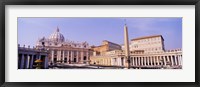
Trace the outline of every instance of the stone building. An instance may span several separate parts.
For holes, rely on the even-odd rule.
[[[142,50],[146,53],[157,52],[161,52],[165,51],[164,44],[164,40],[162,36],[163,35],[151,35],[153,36],[148,36],[136,38],[131,40],[130,45],[130,50],[133,51]]]
[[[91,46],[91,50],[93,51],[93,55],[106,55],[104,54],[108,51],[116,50],[120,50],[121,48],[121,46],[115,43],[105,40],[103,42],[102,40],[102,45],[98,46]]]
[[[127,51],[126,52],[129,52],[128,58],[130,58],[130,66],[131,68],[144,69],[151,69],[149,68],[156,69],[166,68],[181,69],[182,67],[182,49],[165,50],[164,45],[164,37],[163,39],[162,35],[153,35],[151,36],[140,37],[138,38],[132,39],[129,46],[127,46],[131,49]],[[121,49],[110,50],[104,51],[103,56],[100,51],[99,55],[94,55],[90,57],[91,61],[90,63],[93,64],[108,66],[117,66],[126,67],[127,61],[127,56],[125,53],[125,51],[126,49],[124,45],[123,44]],[[127,27],[125,24],[125,28],[126,32],[127,32]],[[130,43],[127,41],[126,42],[125,44]],[[128,40],[127,37],[127,35],[126,34],[126,39]]]
[[[43,50],[41,50],[34,48],[30,48],[30,46],[27,47],[29,48],[25,48],[25,45],[22,47],[21,48],[19,44],[18,46],[18,69],[35,69],[36,67],[36,62],[34,62],[38,59],[42,61],[41,64],[42,65],[41,68],[43,69],[47,69],[48,67],[48,56],[47,58],[48,54],[47,51]]]
[[[56,31],[52,33],[49,37],[50,38],[46,38],[44,37],[39,39],[36,44],[36,48],[39,49],[44,49],[48,51],[49,64],[51,63],[55,63],[72,64],[89,64],[89,60],[90,50],[89,44],[85,41],[86,42],[80,42],[80,43],[68,40],[65,40],[65,37],[60,32],[58,26],[56,30]]]

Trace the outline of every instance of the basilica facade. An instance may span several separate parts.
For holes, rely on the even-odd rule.
[[[60,32],[58,26],[56,30],[56,31],[51,34],[48,38],[44,37],[39,39],[38,40],[36,43],[36,48],[39,49],[44,49],[48,51],[48,54],[49,64],[55,63],[70,64],[89,64],[89,58],[90,52],[89,45],[86,41],[84,42],[80,42],[80,43],[68,40],[65,40],[65,37]]]

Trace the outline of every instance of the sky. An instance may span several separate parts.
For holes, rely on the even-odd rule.
[[[133,18],[118,18],[114,17],[106,18],[77,18],[79,17],[73,18],[44,18],[40,17],[42,18],[18,18],[18,44],[20,44],[20,46],[24,45],[28,46],[29,45],[32,47],[36,45],[36,41],[40,38],[44,37],[48,38],[52,33],[56,31],[57,27],[59,27],[61,33],[64,35],[65,39],[66,39],[77,42],[80,42],[87,41],[91,47],[93,45],[97,46],[101,44],[103,40],[107,40],[118,44],[123,44],[124,42],[124,31],[125,19],[126,19],[126,23],[128,27],[129,40],[140,37],[154,35],[162,35],[164,39],[165,49],[171,49],[182,48],[182,18],[155,18],[157,17],[151,18]]]

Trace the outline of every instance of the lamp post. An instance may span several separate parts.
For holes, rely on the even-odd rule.
[[[42,65],[41,66],[42,60],[38,59],[35,61],[36,65],[36,69],[41,69]]]

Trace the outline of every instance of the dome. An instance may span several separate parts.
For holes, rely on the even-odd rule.
[[[56,33],[55,31],[54,33],[50,35],[49,40],[55,42],[64,42],[64,36],[59,32],[59,28],[57,27]]]

